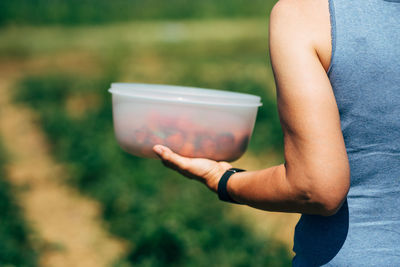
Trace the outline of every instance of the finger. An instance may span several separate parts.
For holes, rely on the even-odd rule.
[[[167,147],[161,145],[157,145],[153,147],[154,152],[160,157],[167,166],[176,169],[176,168],[181,170],[184,171],[188,170],[190,161],[190,159],[181,156],[177,154],[172,151]]]

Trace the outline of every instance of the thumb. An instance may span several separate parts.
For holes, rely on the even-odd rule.
[[[161,145],[157,145],[153,147],[153,151],[159,156],[166,165],[175,169],[179,169],[183,171],[187,170],[189,166],[190,162],[190,159],[181,156],[175,153],[170,149],[167,147]]]

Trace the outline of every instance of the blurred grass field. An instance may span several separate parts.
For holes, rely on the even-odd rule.
[[[37,252],[33,245],[32,240],[33,235],[29,233],[33,230],[27,225],[23,218],[21,208],[12,195],[15,194],[15,190],[6,179],[4,167],[7,161],[6,157],[7,157],[2,144],[0,144],[0,212],[1,216],[0,223],[0,261],[1,265],[11,263],[17,266],[30,266],[37,261]]]
[[[137,158],[124,153],[117,145],[113,135],[111,112],[111,99],[107,90],[111,82],[135,82],[183,85],[237,91],[261,95],[264,105],[259,111],[256,125],[249,151],[235,166],[252,169],[267,167],[282,161],[282,136],[276,109],[273,77],[268,58],[267,18],[237,18],[228,19],[132,22],[76,27],[54,26],[8,26],[0,29],[0,71],[4,73],[3,79],[13,77],[13,92],[15,104],[31,107],[48,139],[52,154],[56,160],[66,166],[68,179],[64,181],[99,202],[107,230],[128,243],[125,255],[114,262],[115,266],[289,266],[291,255],[289,250],[292,227],[297,217],[289,215],[274,216],[265,212],[254,211],[221,203],[207,189],[164,168],[158,161]],[[36,266],[34,256],[27,266]],[[16,262],[5,262],[18,266]]]

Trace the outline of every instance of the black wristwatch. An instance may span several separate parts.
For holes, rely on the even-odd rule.
[[[229,179],[234,173],[241,172],[245,171],[246,170],[235,168],[231,168],[224,173],[220,180],[218,184],[218,196],[220,200],[227,202],[238,204],[241,204],[236,201],[232,199],[229,195],[227,191],[227,183]]]

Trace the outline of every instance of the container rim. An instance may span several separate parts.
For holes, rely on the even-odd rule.
[[[184,86],[171,85],[157,84],[132,83],[111,83],[111,89],[115,88],[122,89],[130,88],[135,89],[146,89],[150,91],[162,92],[168,94],[173,95],[177,95],[177,92],[170,92],[166,91],[164,92],[163,88],[173,88],[182,90],[179,94],[190,96],[199,96],[224,98],[235,99],[245,98],[246,101],[250,101],[256,103],[260,102],[261,97],[254,95],[246,93],[236,92],[227,91],[214,89]],[[225,94],[222,96],[219,94],[221,93]],[[191,91],[183,91],[186,89]]]
[[[262,106],[262,102],[246,103],[222,103],[210,102],[198,101],[182,99],[168,99],[157,97],[151,97],[139,95],[131,95],[125,94],[118,92],[115,88],[111,88],[107,91],[109,92],[113,95],[117,95],[135,99],[142,99],[172,103],[181,104],[191,104],[209,106],[222,106],[243,107],[258,107]]]

